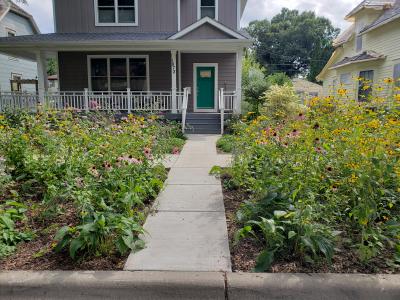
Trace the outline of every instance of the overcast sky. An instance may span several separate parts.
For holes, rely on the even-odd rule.
[[[349,24],[343,20],[344,16],[362,0],[248,0],[248,3],[243,20],[242,26],[253,20],[269,18],[269,19],[276,14],[284,7],[301,10],[310,10],[314,11],[319,15],[325,16],[331,19],[334,25],[342,29],[346,28]],[[53,32],[53,19],[52,0],[29,0],[29,5],[23,5],[24,8],[34,16],[40,28],[43,33]]]

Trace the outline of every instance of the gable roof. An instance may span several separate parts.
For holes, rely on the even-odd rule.
[[[246,40],[249,38],[243,34],[220,23],[215,20],[208,17],[204,17],[191,25],[173,35],[169,37],[169,40],[175,40],[180,39],[204,25],[210,25],[215,28],[230,36],[234,39]]]
[[[357,63],[373,61],[383,59],[386,57],[382,54],[378,53],[374,51],[365,51],[360,54],[356,55],[352,57],[346,57],[342,60],[332,65],[329,69],[334,69],[338,68]]]
[[[362,34],[373,30],[381,26],[400,18],[400,0],[397,0],[391,8],[385,11],[385,13],[374,22],[363,29],[362,29],[360,33]]]
[[[333,45],[334,47],[338,47],[349,41],[354,35],[356,27],[354,23],[351,26],[344,31],[333,41]]]
[[[32,15],[27,12],[19,6],[14,3],[15,2],[10,2],[6,0],[0,0],[0,21],[3,19],[8,12],[12,12],[18,15],[27,19],[30,23],[32,27],[35,34],[40,34],[40,31]]]
[[[389,8],[397,1],[395,0],[364,0],[347,15],[346,15],[345,19],[348,20],[350,19],[356,14],[362,10],[366,8],[381,10],[388,8]]]

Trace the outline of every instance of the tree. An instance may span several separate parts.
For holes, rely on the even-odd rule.
[[[334,50],[332,44],[333,39],[336,38],[340,30],[334,27],[329,19],[316,16],[314,12],[309,11],[301,13],[296,10],[290,10],[285,8],[270,21],[266,19],[259,21],[253,21],[247,29],[249,33],[254,39],[254,50],[258,61],[267,68],[270,74],[279,72],[283,72],[291,77],[298,75],[306,76],[310,81],[316,81],[315,77],[322,69],[328,60]]]
[[[291,79],[285,73],[281,72],[282,73],[277,73],[269,75],[266,79],[271,86],[274,85],[282,86],[286,85],[291,86],[293,85]]]
[[[258,115],[260,106],[264,101],[262,97],[269,87],[268,82],[265,77],[266,69],[257,62],[254,56],[251,52],[247,52],[244,59],[243,66],[243,72],[242,79],[244,100],[250,104],[252,111]]]

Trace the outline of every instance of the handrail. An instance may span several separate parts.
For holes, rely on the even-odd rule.
[[[182,133],[185,133],[186,125],[186,120],[189,96],[190,92],[190,88],[189,87],[185,87],[187,88],[184,88],[184,96],[183,98],[181,112],[182,110]]]
[[[219,105],[221,121],[221,135],[224,134],[224,121],[225,107],[225,103],[224,90],[222,87],[219,92]]]

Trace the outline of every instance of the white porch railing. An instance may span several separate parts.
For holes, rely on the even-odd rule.
[[[219,103],[220,119],[221,117],[220,123],[221,121],[221,134],[224,134],[225,112],[233,112],[234,108],[235,101],[237,101],[236,97],[236,92],[226,92],[222,87],[219,91],[219,95],[218,97]]]
[[[133,111],[143,111],[158,112],[171,111],[173,107],[172,103],[173,99],[171,91],[156,91],[132,92],[128,89],[127,91],[115,92],[108,92],[76,91],[52,92],[45,93],[42,104],[37,93],[4,92],[0,92],[0,111],[12,111],[16,110],[37,111],[40,106],[44,109],[59,110],[94,111],[125,111],[129,113]],[[177,92],[176,101],[176,106],[180,112],[185,95],[185,91]]]
[[[189,96],[191,92],[191,89],[189,88],[184,88],[184,94],[183,101],[181,105],[182,119],[182,133],[185,133],[186,127],[186,120],[187,114],[188,102]]]

